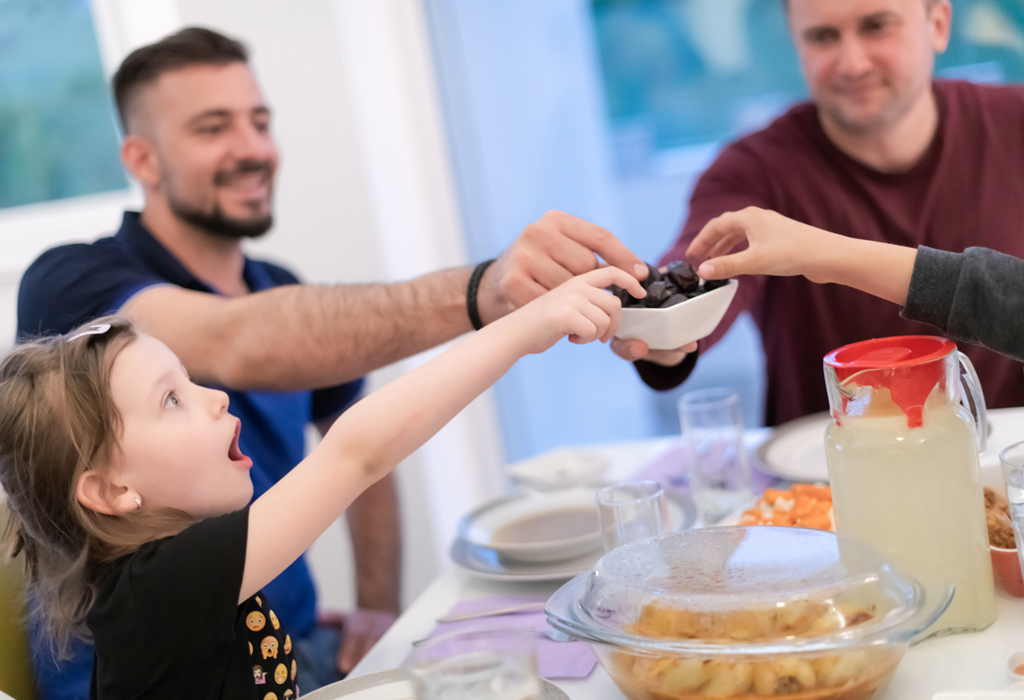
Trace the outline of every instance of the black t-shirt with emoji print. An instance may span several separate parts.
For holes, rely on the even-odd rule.
[[[95,641],[96,653],[93,667],[90,696],[93,700],[119,700],[133,698],[182,698],[216,700],[293,700],[299,693],[291,638],[262,592],[238,604],[247,546],[249,508],[200,521],[173,536],[145,544],[135,552],[114,562],[103,572],[96,601],[86,620]]]
[[[296,677],[296,662],[292,653],[292,640],[264,599],[262,592],[245,601],[239,608],[239,615],[244,619],[248,638],[248,647],[251,655],[253,679],[257,690],[257,697],[263,700],[292,700],[297,696]]]

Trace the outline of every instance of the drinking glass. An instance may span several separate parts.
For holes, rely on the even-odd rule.
[[[655,481],[618,482],[606,487],[597,492],[596,497],[603,540],[607,552],[627,543],[663,534],[669,530],[669,525],[664,491],[659,483]]]
[[[521,628],[482,628],[456,632],[433,639],[415,648],[404,665],[411,678],[417,700],[541,700],[541,688],[537,670],[536,630]]]
[[[706,525],[716,523],[750,501],[752,492],[750,471],[743,439],[743,423],[738,394],[730,389],[715,388],[685,393],[678,402],[684,445],[688,454],[691,493]]]
[[[1024,547],[1021,546],[1024,541],[1024,442],[1019,442],[1004,449],[1000,454],[1000,459],[1004,480],[1006,487],[1011,521],[1017,545],[1018,560],[1024,570]]]

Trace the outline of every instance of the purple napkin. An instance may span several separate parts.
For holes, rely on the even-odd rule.
[[[537,640],[539,675],[547,679],[584,679],[590,676],[597,664],[597,656],[587,643],[578,641],[555,642],[539,634]],[[476,618],[446,623],[439,623],[431,633],[430,638],[466,629],[479,628],[512,628],[531,627],[539,630],[552,629],[547,623],[542,607],[518,613]],[[447,614],[452,615],[489,610],[536,602],[541,604],[547,599],[533,596],[496,595],[457,603]]]
[[[660,482],[666,491],[671,491],[684,496],[689,496],[690,492],[686,461],[688,459],[687,452],[681,445],[675,445],[642,466],[633,477],[638,480],[652,480]],[[748,462],[751,468],[753,494],[761,494],[766,489],[781,484],[783,480],[767,475],[756,467],[761,462],[754,451],[748,451]]]

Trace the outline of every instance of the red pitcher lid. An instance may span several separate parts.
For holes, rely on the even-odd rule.
[[[906,415],[910,427],[920,427],[922,423],[922,411],[926,398],[937,385],[944,386],[946,373],[944,364],[936,361],[946,357],[957,348],[955,343],[944,338],[929,336],[898,336],[858,342],[838,348],[824,358],[824,363],[834,368],[838,379],[842,383],[858,374],[855,384],[889,389],[892,399]]]

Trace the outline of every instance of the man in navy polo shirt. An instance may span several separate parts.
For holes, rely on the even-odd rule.
[[[643,278],[647,268],[606,230],[556,211],[532,225],[480,276],[468,268],[446,270],[396,284],[302,286],[288,270],[244,257],[241,240],[263,235],[272,224],[271,192],[279,156],[269,131],[269,114],[241,44],[209,30],[189,28],[130,54],[114,77],[114,93],[124,132],[122,162],[145,191],[143,212],[127,212],[118,234],[92,243],[62,246],[43,253],[23,276],[18,303],[19,338],[66,331],[88,319],[115,312],[127,315],[144,331],[164,341],[181,359],[195,380],[229,391],[232,411],[243,421],[242,449],[253,458],[254,498],[260,495],[302,459],[304,427],[311,421],[323,429],[359,395],[362,374],[447,341],[471,329],[468,288],[472,276],[479,285],[476,298],[478,322],[492,321],[572,276],[596,267],[598,256]],[[293,635],[304,692],[345,674],[379,637],[398,611],[399,553],[397,502],[393,481],[385,479],[363,494],[347,512],[355,552],[359,608],[333,625],[316,624],[316,592],[305,561],[299,560],[265,589]],[[57,664],[37,632],[33,643],[36,674],[43,700],[87,697],[92,650],[83,646],[70,664]]]

